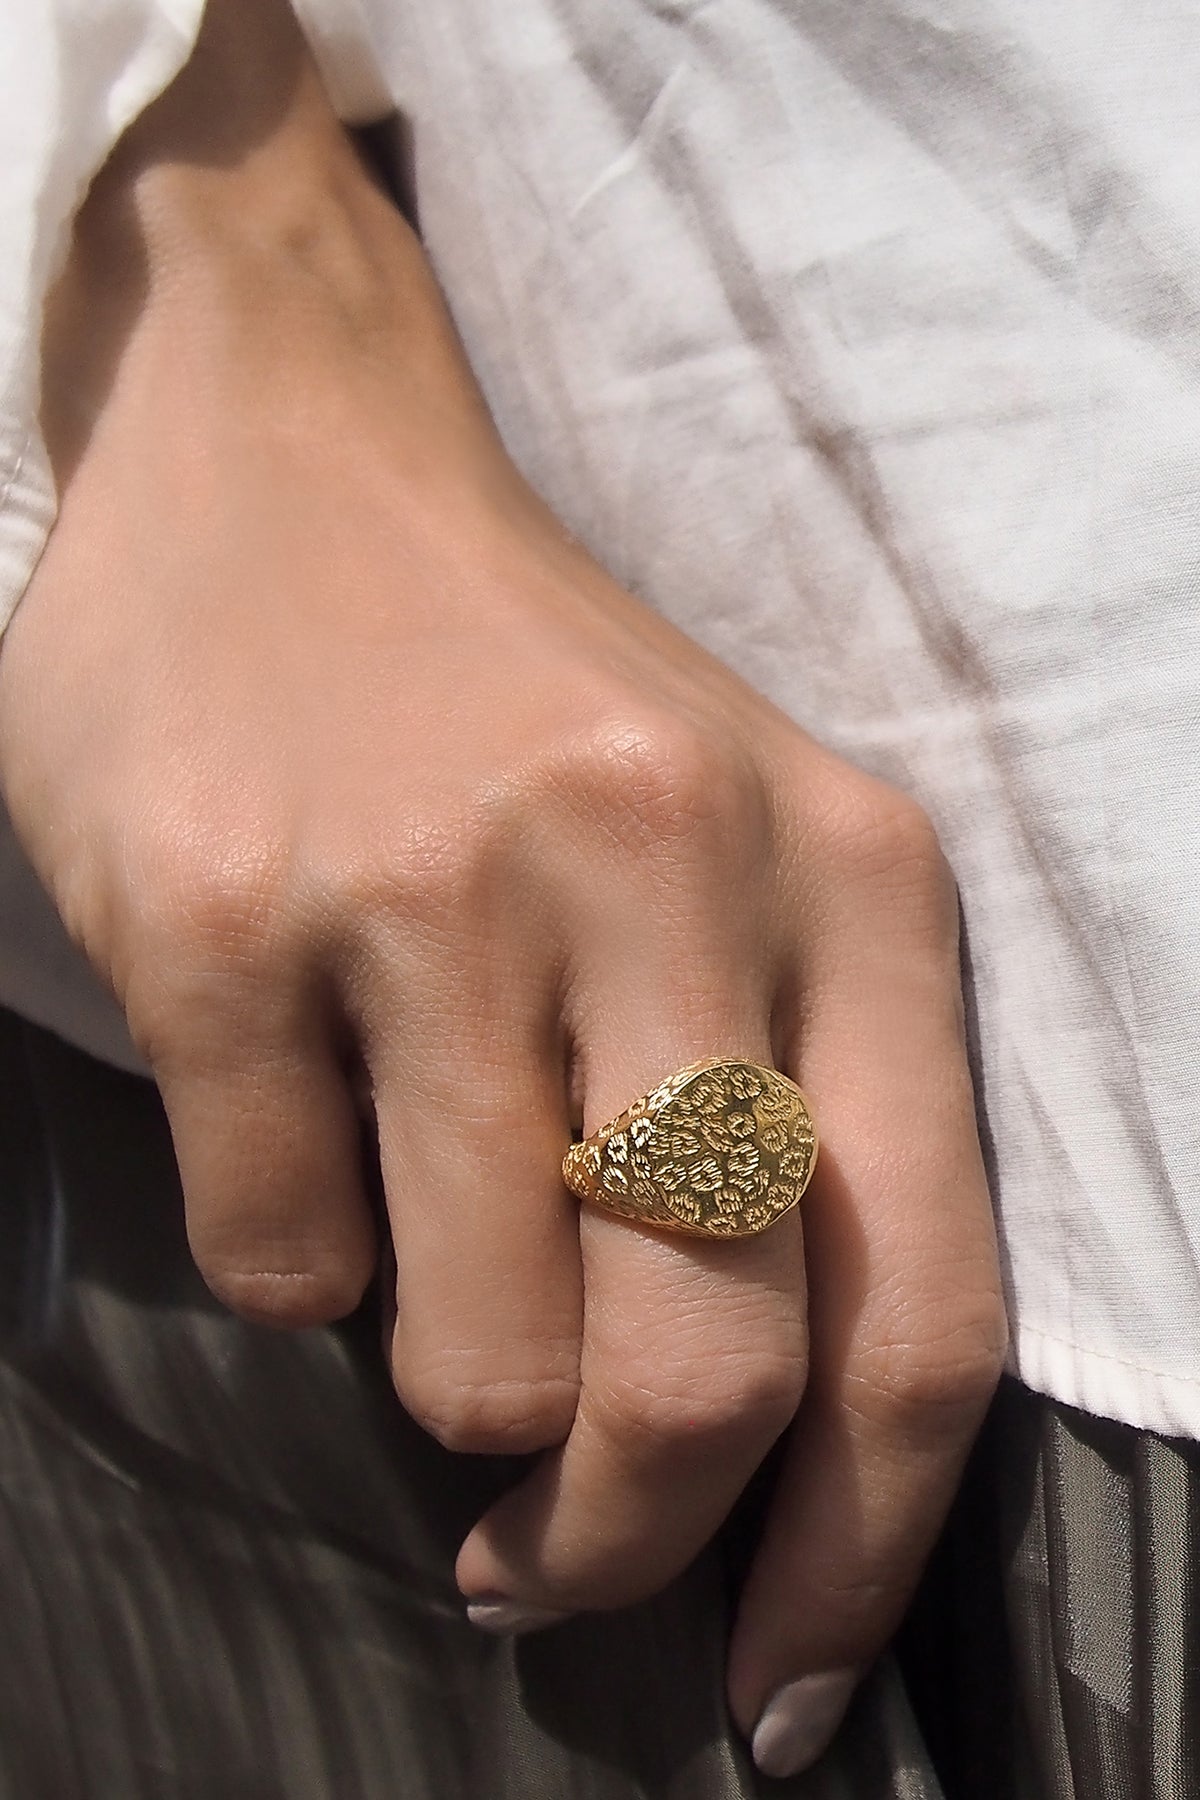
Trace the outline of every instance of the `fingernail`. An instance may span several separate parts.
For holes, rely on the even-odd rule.
[[[781,1687],[765,1706],[753,1735],[751,1745],[753,1760],[761,1773],[776,1778],[790,1777],[810,1767],[829,1744],[842,1718],[858,1680],[855,1670],[836,1670],[810,1675]]]
[[[562,1621],[570,1615],[566,1612],[522,1604],[501,1598],[480,1598],[467,1604],[467,1618],[477,1628],[496,1635],[516,1635],[541,1629]]]

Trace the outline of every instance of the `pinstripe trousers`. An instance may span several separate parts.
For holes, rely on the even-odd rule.
[[[369,1309],[340,1327],[283,1337],[242,1324],[217,1308],[190,1266],[167,1124],[150,1085],[103,1067],[7,1013],[0,1020],[0,1800],[751,1800],[1189,1800],[1200,1795],[1197,1594],[1200,1452],[1048,1403],[1009,1382],[1000,1393],[899,1644],[866,1681],[832,1750],[816,1770],[789,1783],[758,1777],[724,1710],[722,1666],[727,1612],[771,1473],[766,1468],[719,1541],[662,1597],[618,1615],[585,1617],[516,1643],[483,1638],[466,1624],[452,1579],[453,1554],[470,1523],[514,1474],[511,1462],[450,1456],[408,1422],[389,1390]]]

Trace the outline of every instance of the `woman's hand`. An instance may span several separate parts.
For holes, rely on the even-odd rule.
[[[827,754],[741,682],[613,583],[524,487],[493,433],[413,237],[343,139],[281,10],[215,6],[197,61],[131,138],[89,202],[48,330],[46,422],[66,489],[61,520],[0,655],[0,766],[13,819],[69,927],[121,999],[172,1119],[195,1259],[216,1293],[245,1316],[287,1326],[328,1322],[357,1305],[380,1255],[359,1169],[355,1071],[369,1079],[396,1270],[394,1384],[413,1415],[453,1450],[545,1453],[462,1546],[457,1575],[479,1622],[502,1626],[637,1600],[675,1576],[711,1535],[768,1449],[799,1413],[731,1646],[730,1698],[747,1732],[780,1687],[755,1745],[777,1773],[814,1755],[903,1609],[998,1371],[1005,1332],[960,1019],[955,892],[928,823],[911,803]],[[821,1167],[800,1210],[757,1239],[715,1244],[665,1237],[573,1203],[558,1172],[574,1124],[591,1131],[681,1064],[738,1054],[786,1069],[812,1097],[823,1139]],[[237,68],[273,71],[207,105],[232,52]]]

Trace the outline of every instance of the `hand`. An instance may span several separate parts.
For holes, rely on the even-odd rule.
[[[47,333],[46,425],[66,489],[61,520],[0,654],[0,769],[12,815],[69,928],[117,993],[162,1090],[177,1146],[194,1256],[215,1292],[248,1318],[305,1326],[346,1314],[371,1280],[379,1252],[360,1180],[353,1072],[368,1076],[397,1273],[391,1360],[398,1395],[453,1450],[545,1453],[463,1544],[457,1576],[481,1623],[512,1624],[639,1599],[671,1579],[709,1538],[772,1443],[796,1421],[730,1651],[731,1704],[748,1733],[780,1687],[755,1742],[763,1766],[781,1770],[813,1755],[904,1606],[999,1368],[1004,1325],[959,1012],[956,895],[928,822],[909,801],[843,764],[607,577],[525,488],[495,437],[414,239],[339,132],[281,8],[215,7],[196,63],[131,138],[90,199]],[[677,1067],[719,1053],[778,1063],[812,1095],[823,1137],[822,1163],[801,1211],[757,1239],[713,1245],[654,1234],[571,1202],[558,1171],[573,1124],[589,1132]],[[229,57],[273,73],[218,110],[205,97]]]

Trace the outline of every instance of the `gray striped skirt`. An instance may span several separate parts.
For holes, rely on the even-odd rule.
[[[818,1800],[1200,1800],[1197,1594],[1200,1451],[1073,1412],[1005,1384],[899,1643],[864,1685],[832,1750],[816,1771],[788,1783],[758,1777],[723,1708],[724,1624],[760,1496],[753,1491],[721,1539],[662,1597],[618,1615],[585,1617],[521,1642],[491,1641],[466,1625],[451,1574],[460,1537],[514,1471],[499,1459],[451,1457],[409,1424],[389,1392],[368,1312],[337,1328],[284,1337],[243,1325],[215,1307],[188,1260],[169,1136],[152,1088],[96,1064],[5,1013],[0,1020],[0,1800],[739,1800],[772,1795]]]

